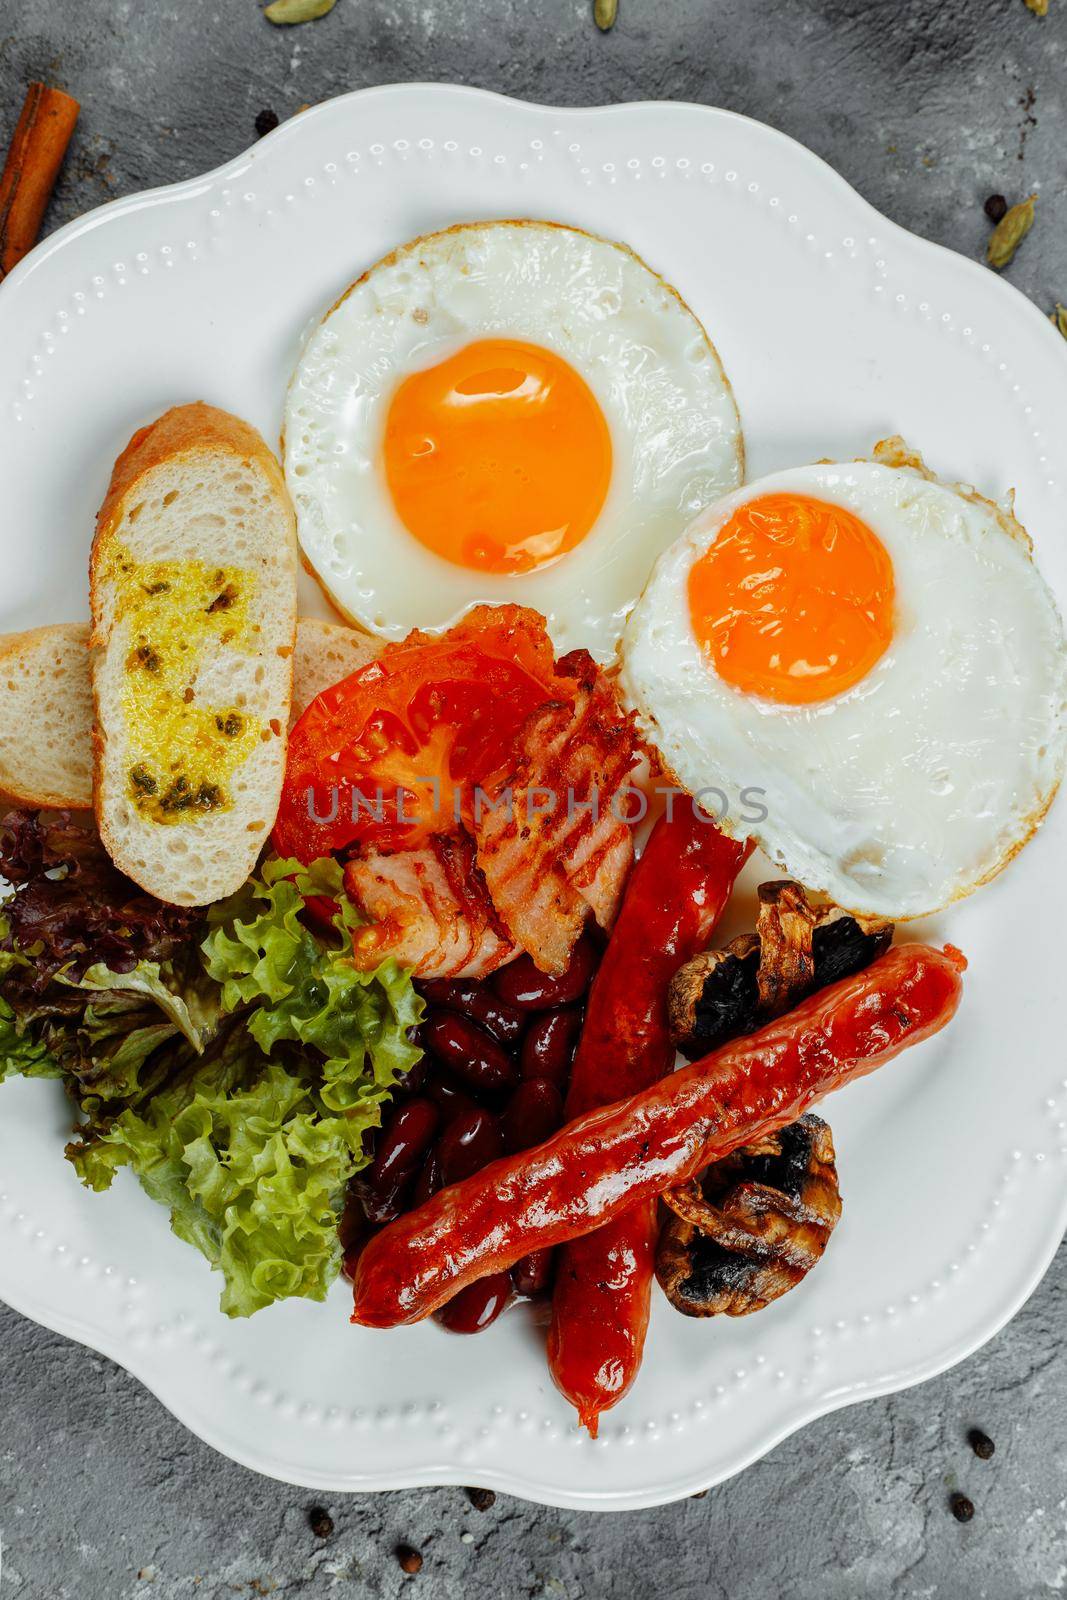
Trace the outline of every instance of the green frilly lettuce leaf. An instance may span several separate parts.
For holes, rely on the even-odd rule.
[[[296,860],[267,862],[260,877],[251,880],[234,900],[211,912],[212,929],[204,945],[206,971],[222,986],[222,1005],[227,1012],[249,1003],[254,1006],[247,1029],[266,1055],[285,1042],[318,1052],[321,1100],[326,1109],[358,1120],[361,1128],[378,1124],[380,1107],[398,1078],[415,1064],[422,1052],[410,1042],[409,1033],[421,1020],[424,1008],[406,972],[389,960],[370,973],[358,971],[349,956],[359,917],[343,893],[340,866],[328,859],[304,869]],[[307,902],[333,903],[332,940],[318,937],[299,918]]]
[[[363,1132],[377,1125],[397,1078],[414,1066],[421,1052],[409,1039],[424,1010],[407,974],[390,961],[370,974],[358,972],[349,957],[356,915],[342,893],[339,870],[332,861],[305,870],[294,862],[271,862],[230,901],[212,910],[203,950],[204,971],[216,986],[221,1020],[202,1055],[196,1055],[185,1027],[167,1081],[107,1122],[88,1125],[67,1152],[87,1186],[106,1189],[119,1167],[130,1166],[149,1195],[169,1208],[173,1232],[199,1249],[225,1280],[220,1306],[230,1316],[245,1316],[288,1296],[322,1299],[340,1266],[339,1223],[349,1178],[366,1163]],[[316,901],[330,934],[323,938],[307,925],[307,900]],[[173,1037],[175,1008],[157,996]]]
[[[0,949],[0,1084],[11,1076],[62,1078],[62,1070],[52,1059],[47,1046],[22,1019],[3,993],[4,981],[13,970],[26,963],[16,952]],[[0,939],[5,938],[8,930],[6,920],[0,914]]]
[[[350,956],[358,915],[344,895],[341,870],[332,860],[305,867],[272,860],[233,897],[207,913],[156,902],[114,869],[93,827],[70,815],[14,811],[0,818],[0,867],[12,889],[0,918],[0,1076],[60,1077],[76,1109],[77,1123],[67,1154],[85,1184],[106,1190],[119,1169],[130,1168],[150,1196],[168,1208],[174,1233],[198,1248],[223,1278],[222,1309],[232,1316],[248,1315],[278,1300],[298,1295],[321,1300],[340,1265],[338,1229],[348,1180],[366,1161],[364,1134],[377,1124],[396,1082],[420,1057],[410,1038],[423,1013],[409,976],[390,961],[371,974],[357,971]]]
[[[246,1083],[197,1082],[191,1098],[166,1092],[154,1098],[144,1115],[126,1112],[106,1135],[71,1156],[84,1179],[91,1187],[106,1187],[118,1166],[131,1165],[149,1195],[169,1209],[174,1234],[197,1248],[224,1278],[220,1307],[229,1316],[248,1316],[278,1300],[295,1296],[322,1300],[340,1265],[339,1218],[354,1160],[344,1118],[322,1116],[309,1085],[277,1063],[262,1065],[246,1056],[234,1064]]]
[[[26,1077],[59,1078],[63,1076],[62,1070],[52,1058],[45,1044],[36,1039],[28,1032],[20,1031],[13,1010],[6,1000],[0,997],[0,1084],[9,1076],[21,1075]]]
[[[112,1004],[127,996],[132,1004],[149,1002],[161,1011],[173,1030],[180,1032],[197,1051],[202,1051],[217,1027],[221,1005],[213,985],[188,981],[175,985],[173,970],[165,976],[159,962],[142,961],[129,973],[117,974],[102,964],[94,964],[74,986],[80,989],[99,992],[107,997]]]

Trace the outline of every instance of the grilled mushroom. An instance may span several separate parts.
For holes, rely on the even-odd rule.
[[[752,1031],[758,1025],[760,941],[756,934],[750,933],[736,938],[724,948],[701,953],[681,967],[670,984],[668,995],[669,1028],[676,1047],[693,1060],[719,1043]]]
[[[671,1213],[660,1234],[656,1275],[672,1303],[684,1313],[697,1316],[750,1314],[792,1288],[819,1259],[842,1211],[830,1127],[816,1116],[806,1118],[708,1168],[698,1179],[661,1197]],[[679,969],[669,992],[669,1024],[677,1047],[693,1059],[785,1012],[810,993],[869,964],[891,943],[893,924],[850,914],[835,906],[813,907],[799,884],[784,880],[760,885],[756,932],[734,940],[726,949],[704,953]]]
[[[821,1257],[842,1210],[831,1130],[819,1117],[809,1114],[772,1136],[737,1151],[689,1183],[662,1196],[672,1213],[662,1230],[657,1251],[656,1276],[674,1307],[689,1316],[746,1315],[759,1310],[797,1285]]]
[[[760,885],[756,932],[738,937],[723,949],[705,952],[684,965],[674,977],[668,995],[669,1024],[676,1047],[691,1060],[785,1012],[810,993],[869,964],[889,946],[894,926],[885,920],[854,915],[832,905],[813,907],[799,884],[784,880]]]

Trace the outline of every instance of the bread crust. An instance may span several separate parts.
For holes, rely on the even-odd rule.
[[[149,473],[182,457],[218,450],[244,460],[254,460],[263,469],[280,501],[290,504],[280,464],[258,431],[242,419],[199,400],[171,408],[156,421],[136,431],[115,462],[107,490],[96,517],[96,529],[91,552],[89,572],[91,603],[97,591],[98,569],[103,538],[118,525],[127,499]],[[96,647],[97,608],[94,601],[90,648]]]

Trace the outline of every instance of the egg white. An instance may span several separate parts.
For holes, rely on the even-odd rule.
[[[622,692],[682,787],[710,791],[703,803],[737,836],[749,834],[792,876],[852,910],[901,920],[932,913],[993,877],[1029,837],[1054,797],[1064,767],[1067,666],[1062,623],[1055,602],[1031,558],[1029,540],[1012,517],[966,488],[938,482],[912,457],[909,465],[823,464],[773,474],[709,507],[658,564],[624,631]],[[781,492],[812,496],[847,507],[882,539],[894,566],[897,614],[892,645],[854,688],[821,704],[785,705],[742,693],[719,677],[691,629],[687,591],[688,573],[738,506],[761,495]]]
[[[413,628],[446,628],[477,603],[519,602],[542,611],[559,650],[583,646],[603,661],[613,654],[624,620],[656,559],[700,510],[743,479],[743,446],[737,410],[717,355],[701,325],[674,290],[625,247],[564,226],[529,221],[464,225],[408,243],[368,271],[331,309],[309,338],[291,382],[285,419],[284,464],[303,551],[331,599],[349,619],[386,638],[400,639]],[[527,574],[499,575],[471,571],[438,557],[407,532],[395,511],[382,470],[382,443],[390,398],[405,376],[443,361],[460,347],[484,338],[513,338],[547,347],[571,364],[593,390],[610,428],[613,450],[612,482],[598,521],[582,543],[547,567]]]

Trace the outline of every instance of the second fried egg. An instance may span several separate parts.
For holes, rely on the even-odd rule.
[[[459,226],[406,244],[364,275],[328,313],[308,341],[290,387],[285,424],[285,467],[305,555],[335,604],[352,620],[389,639],[449,625],[476,603],[518,601],[543,611],[558,650],[584,646],[607,660],[654,560],[704,507],[742,480],[743,448],[736,408],[719,359],[700,323],[674,290],[626,248],[571,228],[530,221]]]
[[[1032,560],[1028,536],[1010,514],[965,486],[939,482],[898,439],[877,446],[875,460],[789,469],[732,494],[705,513],[659,563],[625,630],[621,688],[673,776],[734,834],[750,834],[792,876],[850,910],[899,920],[933,913],[994,876],[1030,837],[1053,799],[1063,771],[1067,725],[1067,653],[1056,603]]]

